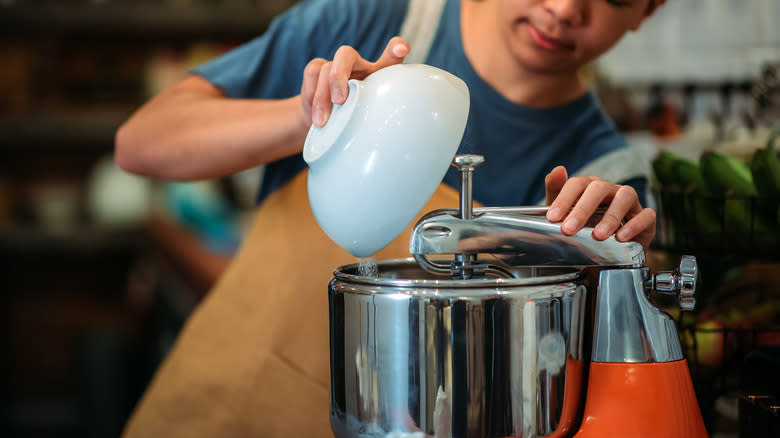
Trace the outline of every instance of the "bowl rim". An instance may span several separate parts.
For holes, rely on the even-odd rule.
[[[551,270],[563,271],[552,275],[544,275],[519,278],[487,278],[462,280],[443,277],[428,279],[405,279],[382,277],[370,277],[352,273],[358,271],[359,262],[340,266],[333,270],[333,282],[339,281],[350,284],[356,284],[374,286],[387,286],[407,288],[430,289],[449,289],[482,288],[488,287],[497,288],[505,287],[509,288],[525,286],[551,286],[569,283],[574,283],[584,278],[585,272],[582,268],[574,266],[553,267],[549,266],[524,266],[520,268]],[[409,257],[376,261],[378,266],[393,267],[420,267],[414,259]],[[369,293],[383,293],[379,289]]]
[[[347,97],[343,104],[333,104],[330,116],[326,124],[320,127],[312,123],[305,138],[302,153],[303,159],[310,166],[324,156],[329,150],[341,144],[341,140],[345,133],[352,130],[355,123],[353,115],[355,110],[359,105],[362,87],[359,80],[351,78],[348,82],[349,89]],[[330,140],[329,144],[319,144]]]

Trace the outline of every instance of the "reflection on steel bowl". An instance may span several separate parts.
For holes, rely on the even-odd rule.
[[[358,265],[348,265],[337,270],[329,286],[331,357],[331,425],[336,437],[432,436],[437,437],[462,436],[467,437],[542,436],[569,431],[574,427],[582,399],[583,341],[586,294],[582,272],[573,268],[518,268],[517,278],[491,278],[464,280],[444,279],[425,272],[412,259],[378,262],[378,277],[358,276]]]

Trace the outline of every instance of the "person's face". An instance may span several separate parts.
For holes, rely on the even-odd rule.
[[[516,60],[527,68],[535,71],[552,73],[573,71],[602,54],[615,44],[627,31],[638,29],[642,21],[646,17],[650,0],[487,0],[497,2],[496,11],[498,15],[500,37]]]

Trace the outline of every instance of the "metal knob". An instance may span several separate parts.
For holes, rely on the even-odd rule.
[[[479,155],[466,154],[456,156],[451,164],[458,169],[460,173],[460,218],[468,220],[473,218],[472,178],[474,169],[485,161],[483,156]]]
[[[679,267],[669,272],[665,272],[657,273],[653,278],[653,288],[657,293],[677,295],[681,309],[690,311],[694,309],[695,305],[695,295],[698,272],[696,257],[684,254],[681,258]]]

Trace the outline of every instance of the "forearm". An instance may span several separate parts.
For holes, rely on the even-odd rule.
[[[139,109],[117,132],[115,150],[117,164],[127,171],[153,177],[176,180],[193,180],[217,178],[279,159],[301,151],[308,127],[303,121],[301,101],[299,97],[282,100],[228,99],[217,89],[200,77],[194,76],[186,79],[157,96]]]

